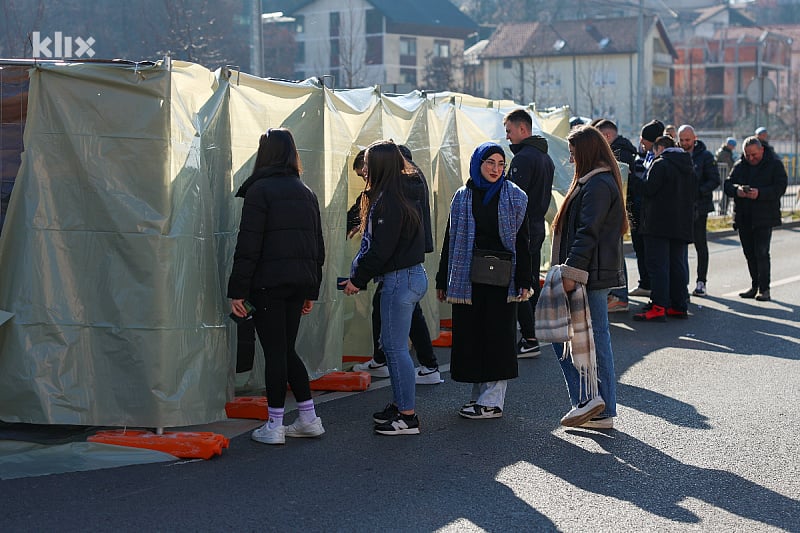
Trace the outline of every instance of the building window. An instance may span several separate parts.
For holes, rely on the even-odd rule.
[[[417,70],[408,68],[400,68],[400,82],[406,84],[416,86],[417,82]]]
[[[417,53],[416,48],[416,38],[411,38],[401,37],[399,45],[400,49],[400,56],[416,56]]]
[[[609,71],[604,70],[595,72],[593,82],[595,86],[603,87],[606,86],[615,86],[617,81],[616,72],[614,71]]]
[[[445,58],[450,56],[450,45],[449,41],[435,40],[434,43],[434,57],[440,57]]]
[[[304,15],[297,15],[293,18],[295,18],[295,29],[296,33],[304,33]]]
[[[334,37],[339,36],[340,28],[340,12],[331,12],[329,15],[329,36]]]
[[[512,68],[512,61],[508,59],[504,59],[502,63],[502,67],[507,70]]]
[[[296,57],[295,59],[295,63],[305,63],[305,42],[300,41],[296,43],[297,47]]]
[[[368,36],[366,39],[366,64],[371,65],[378,65],[383,63],[383,41],[382,36],[378,35],[376,36]]]
[[[414,38],[400,38],[399,46],[400,58],[400,65],[409,66],[416,66],[417,62],[416,39]]]
[[[379,34],[383,33],[383,18],[380,12],[376,9],[368,9],[366,12],[366,34]]]
[[[331,67],[338,67],[340,64],[340,43],[339,39],[332,39],[330,45],[330,63]]]
[[[502,91],[502,98],[505,99],[512,99],[512,89],[510,88],[503,88]]]

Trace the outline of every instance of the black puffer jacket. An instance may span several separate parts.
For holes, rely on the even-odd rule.
[[[519,144],[511,144],[510,148],[514,156],[510,164],[508,172],[508,180],[514,183],[528,195],[527,213],[531,243],[537,243],[536,236],[544,236],[546,232],[545,221],[545,216],[551,201],[552,187],[554,176],[554,164],[548,153],[548,144],[546,139],[541,136],[535,135],[522,140]]]
[[[235,299],[247,298],[253,290],[283,286],[301,287],[304,291],[306,300],[318,299],[325,253],[318,200],[314,192],[304,184],[292,169],[281,167],[267,167],[256,171],[241,187],[235,196],[245,198],[234,257],[234,263],[228,285],[227,297]]]
[[[698,213],[707,213],[715,210],[712,195],[713,191],[720,185],[721,181],[719,173],[714,156],[711,152],[707,150],[706,145],[701,141],[697,140],[691,154],[694,168],[697,178],[698,192],[696,200],[697,210]]]
[[[644,196],[640,234],[689,242],[693,241],[694,204],[697,192],[697,180],[693,168],[692,159],[688,153],[679,148],[668,148],[655,159],[648,173],[648,178],[641,188]]]
[[[580,189],[577,195],[569,204],[559,247],[559,263],[588,272],[587,288],[593,290],[620,287],[626,285],[623,267],[623,252],[621,231],[625,215],[625,207],[613,175],[609,172],[602,172],[591,177]]]
[[[788,180],[786,171],[782,162],[772,153],[766,151],[759,165],[751,165],[742,157],[735,165],[724,185],[725,194],[733,198],[735,203],[734,222],[735,227],[773,227],[781,225],[780,200],[786,189]],[[737,197],[736,192],[738,185],[747,185],[758,190],[758,196],[755,200]]]

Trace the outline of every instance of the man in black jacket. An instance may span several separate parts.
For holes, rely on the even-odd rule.
[[[541,290],[539,281],[541,264],[541,249],[545,236],[545,216],[550,204],[555,169],[554,164],[548,153],[548,144],[546,139],[539,135],[532,135],[532,119],[524,109],[517,109],[504,116],[504,124],[507,138],[510,142],[510,148],[513,154],[507,178],[521,188],[528,195],[527,213],[529,224],[531,263],[533,270],[533,291],[530,300],[518,304],[518,318],[522,335],[518,345],[518,357],[523,358],[537,357],[540,353],[540,347],[536,338],[534,311]]]
[[[637,154],[637,150],[628,139],[618,134],[618,129],[616,125],[613,121],[606,119],[602,119],[597,122],[595,126],[603,135],[609,143],[616,159],[627,166],[627,178],[629,183],[634,173],[635,165],[635,161]],[[628,275],[625,263],[623,261],[623,265],[625,272],[626,286],[617,289],[613,289],[609,292],[608,301],[608,313],[629,311],[629,298],[627,284]]]
[[[738,231],[751,279],[751,288],[739,294],[743,298],[754,298],[760,301],[770,301],[770,249],[772,228],[781,225],[780,200],[786,189],[788,180],[786,171],[782,163],[772,152],[768,152],[756,137],[748,137],[744,143],[742,158],[736,164],[724,184],[724,191],[727,196],[734,198],[734,226]]]
[[[712,193],[720,185],[721,181],[717,165],[713,154],[708,150],[703,142],[697,139],[694,129],[691,125],[686,124],[679,126],[678,133],[680,146],[691,155],[696,176],[698,189],[695,206],[694,233],[694,245],[697,255],[697,274],[696,287],[692,293],[695,296],[705,296],[709,259],[707,239],[707,223],[708,213],[714,210]]]

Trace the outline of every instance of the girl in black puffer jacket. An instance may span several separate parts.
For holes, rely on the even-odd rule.
[[[248,317],[245,298],[256,308],[252,318],[267,361],[265,370],[269,421],[252,433],[253,440],[269,444],[284,444],[284,437],[315,437],[324,433],[321,420],[316,416],[305,366],[294,349],[301,316],[309,313],[318,296],[325,253],[318,200],[315,194],[300,180],[301,164],[292,135],[287,129],[269,129],[260,139],[253,175],[244,182],[236,195],[245,198],[228,291],[233,314],[241,318]],[[282,424],[287,381],[298,403],[299,419],[287,427]]]

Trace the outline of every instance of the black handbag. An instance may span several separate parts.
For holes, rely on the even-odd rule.
[[[512,253],[505,251],[485,250],[476,248],[473,253],[470,276],[471,282],[496,286],[508,287],[511,281]]]

